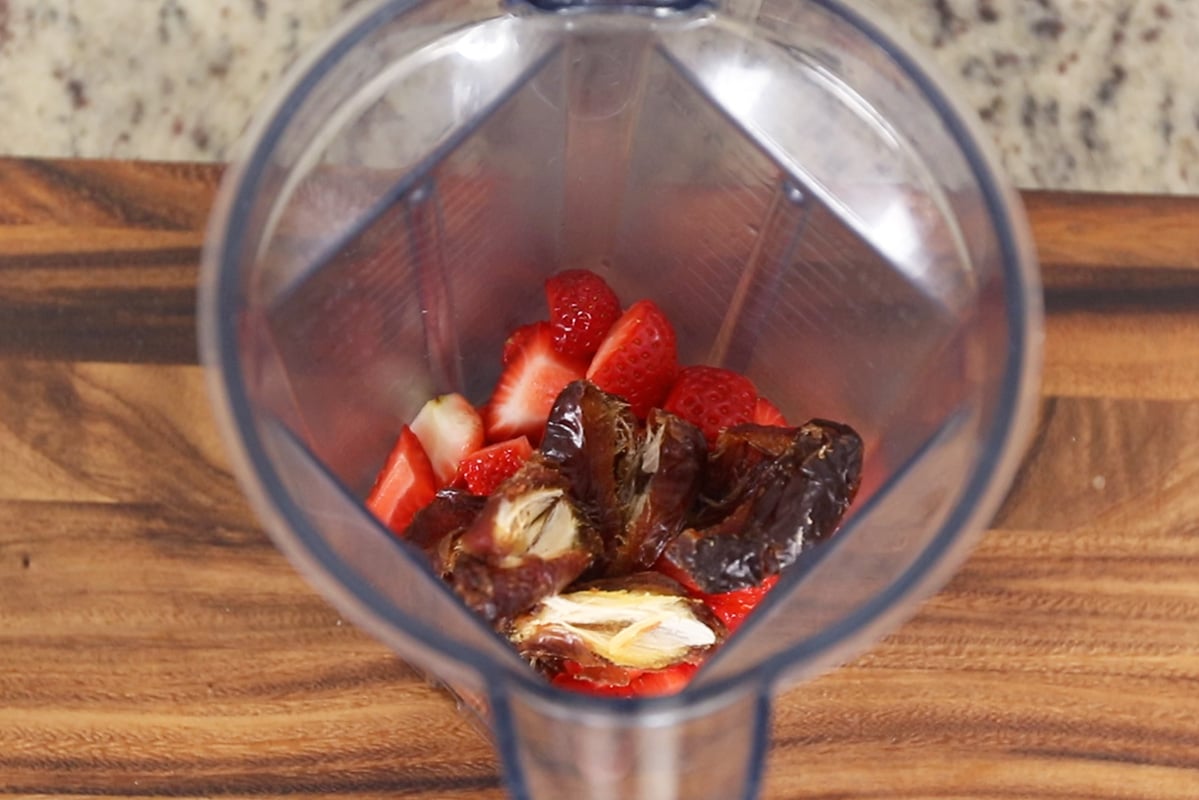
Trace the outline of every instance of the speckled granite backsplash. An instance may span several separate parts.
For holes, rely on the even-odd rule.
[[[1016,183],[1023,187],[1139,192],[1199,193],[1199,0],[858,0],[865,8],[872,6],[927,49],[945,73],[956,77],[965,100],[976,109]],[[306,46],[322,34],[353,0],[0,0],[0,152],[17,155],[223,160],[267,88]]]

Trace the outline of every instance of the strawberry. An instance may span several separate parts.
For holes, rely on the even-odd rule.
[[[438,486],[444,488],[457,474],[459,463],[464,457],[480,448],[484,442],[484,431],[482,418],[474,408],[462,395],[454,393],[442,395],[427,401],[410,424],[411,430],[419,440],[429,458]]]
[[[778,574],[766,578],[758,585],[717,594],[695,594],[723,622],[730,633],[736,630],[778,581]]]
[[[666,398],[663,408],[697,425],[703,432],[711,447],[722,429],[751,421],[757,404],[757,392],[752,382],[740,374],[727,369],[705,366],[691,366],[680,371]]]
[[[700,591],[687,574],[673,565],[666,557],[660,557],[651,568],[673,579],[684,587],[689,595],[700,600],[724,623],[730,634],[739,626],[765,595],[778,582],[778,575],[773,575],[766,578],[758,585],[722,593],[710,594]]]
[[[627,681],[618,683],[608,683],[592,681],[574,674],[570,662],[566,662],[564,671],[557,674],[552,678],[552,684],[560,688],[601,696],[618,697],[642,697],[675,694],[683,689],[697,670],[698,665],[682,663],[658,670],[627,670]]]
[[[367,507],[391,530],[397,534],[402,534],[409,525],[414,515],[432,501],[437,489],[432,466],[419,440],[409,426],[404,426],[383,468],[380,472],[366,500]]]
[[[789,427],[788,423],[780,410],[772,403],[764,397],[759,396],[757,400],[751,421],[756,424],[766,426]]]
[[[659,405],[666,394],[677,371],[676,335],[669,321],[656,304],[649,300],[641,300],[629,307],[610,329],[591,362],[585,377],[605,391],[623,397],[639,418],[645,418],[651,409]]]
[[[635,696],[660,696],[674,694],[682,691],[698,669],[698,665],[685,663],[658,670],[646,671],[632,680],[629,685]]]
[[[575,269],[558,273],[545,281],[545,290],[555,349],[572,358],[586,359],[591,357],[598,349],[608,331],[621,315],[621,306],[617,296],[601,277],[587,270]]]
[[[483,415],[487,441],[494,443],[526,435],[532,443],[538,441],[557,395],[570,383],[583,377],[586,368],[584,363],[564,356],[554,349],[549,325],[531,331],[517,346],[501,374]]]
[[[486,496],[492,494],[502,482],[516,472],[532,453],[532,447],[525,435],[490,445],[482,448],[469,455],[460,462],[454,483],[464,487],[473,495]]]
[[[516,327],[504,343],[502,355],[502,364],[508,366],[527,346],[530,341],[542,335],[548,335],[552,337],[552,332],[549,322],[541,321]]]

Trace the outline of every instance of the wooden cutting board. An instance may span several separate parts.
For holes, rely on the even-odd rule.
[[[295,795],[380,796],[474,800],[503,797],[488,744],[390,652],[354,629],[302,582],[261,532],[231,477],[210,418],[194,347],[194,287],[202,227],[220,171],[214,167],[0,159],[0,793],[20,795],[239,797]],[[912,620],[863,658],[786,695],[778,704],[765,798],[1199,798],[1199,199],[1031,194],[1025,196],[1042,256],[1048,309],[1047,358],[1040,430],[1008,501],[965,569]]]

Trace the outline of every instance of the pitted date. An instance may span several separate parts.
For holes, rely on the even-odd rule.
[[[650,568],[667,544],[681,529],[699,491],[706,449],[702,433],[693,424],[657,408],[651,411],[644,426],[639,425],[627,402],[584,381],[575,381],[560,394],[552,410],[541,445],[543,460],[555,465],[570,485],[572,497],[600,535],[601,547],[590,575],[618,577]]]
[[[722,431],[709,458],[703,491],[690,525],[670,543],[663,556],[676,574],[682,574],[704,593],[721,593],[752,586],[790,566],[804,549],[833,533],[857,491],[861,475],[862,441],[855,431],[842,424],[815,419],[799,428],[786,429],[744,425]]]
[[[469,606],[501,628],[516,614],[526,610],[545,596],[563,590],[589,567],[599,548],[597,535],[579,510],[570,494],[568,482],[556,466],[534,456],[487,500],[475,518],[458,538],[450,580],[453,587]]]

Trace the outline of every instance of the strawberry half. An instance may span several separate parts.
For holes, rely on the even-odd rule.
[[[713,445],[720,431],[728,427],[749,422],[753,419],[758,399],[756,389],[752,382],[738,373],[722,368],[706,366],[691,366],[680,371],[666,398],[663,408],[698,426],[703,432],[709,446]]]
[[[457,474],[459,464],[464,457],[480,448],[484,443],[484,430],[482,418],[474,408],[462,395],[454,393],[439,396],[427,401],[410,424],[412,432],[416,435],[427,454],[439,488],[447,485]]]
[[[752,417],[752,422],[759,425],[783,427],[789,427],[788,423],[781,411],[772,403],[764,397],[758,397]]]
[[[564,356],[554,349],[550,330],[548,324],[531,332],[515,347],[485,408],[483,417],[487,440],[493,443],[526,435],[532,443],[539,441],[553,404],[559,393],[570,383],[583,377],[586,368],[584,363]]]
[[[491,495],[501,483],[516,472],[532,454],[532,447],[526,435],[491,445],[482,448],[469,455],[460,463],[454,483],[464,487],[473,495],[486,496]]]
[[[600,276],[587,270],[573,269],[558,273],[545,281],[545,290],[555,349],[571,358],[588,359],[597,351],[610,328],[621,315],[621,306],[618,297]]]
[[[367,508],[391,530],[397,534],[402,534],[409,525],[414,515],[432,501],[437,490],[436,481],[431,464],[419,440],[409,426],[404,426],[383,468],[380,472],[366,500]]]
[[[677,348],[675,331],[661,309],[650,300],[641,300],[629,307],[611,328],[595,355],[586,373],[586,378],[603,390],[624,398],[638,417],[644,419],[651,409],[661,404],[677,372]]]

